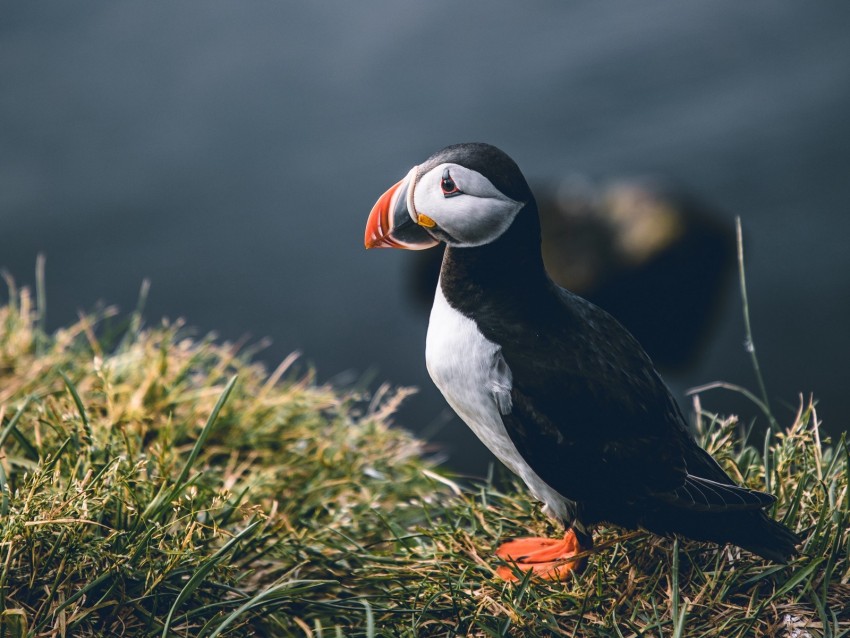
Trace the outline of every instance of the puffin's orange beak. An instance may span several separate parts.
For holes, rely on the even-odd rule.
[[[364,243],[366,248],[386,247],[419,250],[429,248],[439,243],[424,228],[416,224],[411,217],[407,204],[408,184],[410,174],[388,189],[378,200],[372,209],[366,225]]]

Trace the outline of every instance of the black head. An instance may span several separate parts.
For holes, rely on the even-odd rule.
[[[516,201],[525,203],[531,196],[531,191],[522,173],[516,163],[508,155],[498,148],[488,143],[462,143],[449,146],[435,153],[419,166],[423,173],[443,163],[454,163],[474,171],[485,177],[504,195]]]
[[[440,241],[455,247],[482,246],[496,241],[511,226],[518,214],[533,198],[527,183],[515,162],[497,147],[483,143],[466,143],[445,147],[411,170],[407,176],[388,190],[373,208],[367,226],[365,239],[367,248],[381,246],[418,249],[430,247]],[[533,213],[536,222],[536,207]]]

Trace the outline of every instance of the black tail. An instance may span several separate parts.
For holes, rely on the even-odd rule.
[[[738,526],[729,530],[729,542],[739,546],[762,557],[776,562],[785,563],[798,554],[796,546],[802,539],[784,525],[770,518],[762,511],[757,512],[748,512],[746,516],[738,515],[739,522]]]
[[[768,516],[763,509],[775,503],[775,496],[737,486],[710,455],[701,448],[695,445],[687,449],[687,461],[689,472],[698,476],[688,476],[685,485],[686,495],[680,495],[678,490],[665,504],[648,516],[650,524],[658,522],[658,527],[693,539],[723,543],[731,543],[769,560],[784,563],[799,554],[795,546],[802,540],[788,528]]]
[[[799,553],[795,546],[802,540],[784,525],[770,518],[761,510],[714,512],[685,511],[671,508],[664,511],[659,511],[649,520],[644,520],[643,525],[647,530],[662,534],[672,532],[692,539],[720,543],[731,543],[769,560],[781,563],[785,563]]]

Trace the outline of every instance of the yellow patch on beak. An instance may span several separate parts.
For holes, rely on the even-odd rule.
[[[436,222],[426,215],[419,213],[417,223],[421,226],[428,228],[432,228],[436,226]]]

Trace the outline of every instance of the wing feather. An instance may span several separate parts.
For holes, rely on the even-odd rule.
[[[682,509],[697,511],[723,512],[762,509],[771,505],[775,502],[775,497],[768,494],[732,485],[723,484],[697,476],[688,475],[683,486],[671,492],[657,493],[653,495],[656,499]]]

